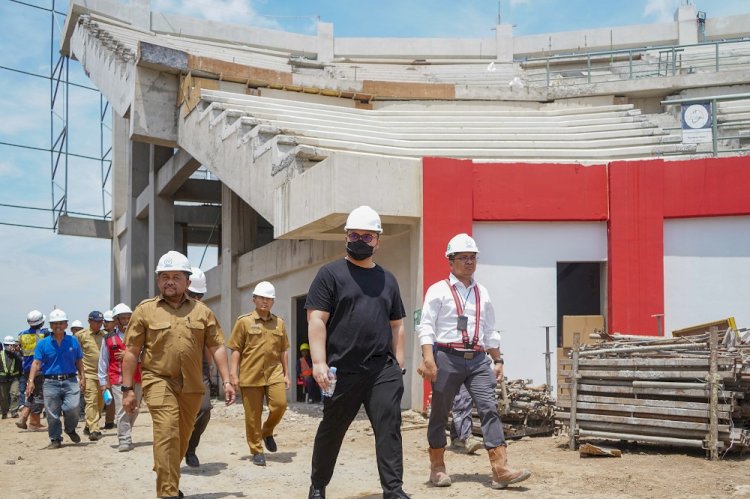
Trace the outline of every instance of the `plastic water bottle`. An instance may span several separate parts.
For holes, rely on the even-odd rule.
[[[103,393],[103,397],[104,403],[107,406],[111,404],[113,400],[113,397],[109,389],[105,389]]]
[[[338,369],[335,367],[330,367],[327,375],[329,382],[329,388],[321,392],[324,397],[332,397],[334,393],[336,384],[337,377],[336,373]]]

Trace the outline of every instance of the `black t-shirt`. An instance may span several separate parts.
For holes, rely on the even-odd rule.
[[[376,358],[392,354],[392,332],[389,321],[404,319],[405,313],[397,281],[391,273],[378,265],[368,269],[362,268],[342,259],[323,266],[311,284],[305,304],[305,309],[325,311],[330,314],[326,327],[327,331],[326,345],[328,366],[336,366],[340,372],[360,372],[368,369],[368,364]]]

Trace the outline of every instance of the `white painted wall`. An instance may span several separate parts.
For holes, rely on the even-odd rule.
[[[738,217],[718,217],[672,220],[666,220],[664,226],[664,281],[665,303],[665,330],[669,336],[672,330],[734,316],[738,327],[750,327],[750,216]]]
[[[544,353],[545,349],[545,330],[540,326],[556,324],[557,261],[607,261],[607,230],[605,222],[517,223],[483,222],[473,224],[473,233],[480,251],[479,260],[475,277],[488,288],[496,311],[497,327],[502,333],[502,349],[506,360],[505,371],[508,378],[531,378],[537,385],[546,381]],[[550,349],[556,349],[556,328],[551,328]],[[556,355],[552,355],[552,384],[556,381]]]

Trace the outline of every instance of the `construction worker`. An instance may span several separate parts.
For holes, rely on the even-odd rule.
[[[18,340],[21,349],[22,361],[22,373],[19,379],[19,403],[20,419],[16,422],[16,426],[22,429],[43,430],[47,428],[41,424],[40,418],[44,409],[43,396],[43,379],[40,372],[34,384],[36,388],[32,393],[32,399],[27,401],[26,390],[33,361],[35,348],[38,342],[50,334],[49,330],[43,327],[45,320],[44,314],[37,310],[32,310],[27,315],[27,322],[29,328],[19,333]]]
[[[303,384],[307,397],[307,402],[316,402],[320,400],[320,390],[313,377],[312,361],[310,354],[310,348],[308,343],[302,343],[300,346],[300,356],[298,362],[298,369],[299,375],[302,379]]]
[[[252,455],[252,463],[259,466],[266,466],[263,444],[269,452],[277,452],[277,446],[272,433],[281,420],[287,408],[286,392],[290,386],[288,359],[289,342],[283,319],[271,313],[275,298],[275,288],[271,283],[264,281],[257,284],[254,289],[252,299],[255,311],[238,317],[227,345],[232,350],[230,371],[233,384],[240,387],[245,416],[246,439]],[[265,422],[261,424],[264,396],[267,400],[269,413]]]
[[[7,419],[9,411],[13,408],[11,397],[11,390],[13,385],[20,376],[22,360],[18,352],[18,344],[16,339],[12,336],[6,336],[3,341],[3,349],[0,353],[0,411],[2,419]]]
[[[71,334],[75,335],[80,331],[84,329],[82,322],[78,320],[74,320],[71,324],[70,329]]]
[[[214,314],[208,307],[186,295],[191,267],[186,257],[178,252],[170,250],[159,259],[156,269],[159,296],[142,301],[133,312],[125,338],[126,348],[123,359],[123,404],[128,414],[139,410],[133,384],[138,357],[141,356],[143,396],[153,420],[153,439],[154,469],[157,475],[156,490],[158,497],[183,497],[179,489],[180,463],[185,454],[204,391],[201,365],[204,346],[209,347],[224,383],[226,404],[234,403],[235,391],[229,379],[226,351],[223,344],[223,332]]]
[[[114,333],[115,329],[115,323],[112,310],[108,310],[103,313],[104,319],[103,329],[105,335]],[[107,430],[115,428],[115,409],[113,404],[105,406],[105,423],[103,428]]]
[[[407,498],[403,490],[403,458],[400,405],[404,389],[403,380],[404,331],[403,326],[404,309],[398,284],[394,276],[372,260],[379,246],[382,229],[379,215],[369,206],[360,206],[349,214],[345,225],[346,257],[322,266],[311,284],[305,304],[314,378],[324,393],[332,386],[329,377],[329,365],[337,367],[337,382],[332,396],[324,398],[323,417],[318,428],[314,444],[309,498],[325,498],[325,489],[331,479],[341,445],[349,426],[363,404],[374,431],[378,470],[384,499]]]
[[[34,357],[26,390],[27,397],[34,391],[35,375],[41,372],[44,378],[44,402],[47,414],[50,443],[47,449],[59,449],[62,444],[62,430],[61,417],[64,418],[64,431],[74,443],[80,443],[80,437],[76,432],[79,416],[78,408],[81,390],[85,390],[86,382],[83,361],[83,353],[79,343],[75,337],[66,334],[67,316],[63,310],[57,309],[50,312],[49,321],[52,334],[39,342],[35,350]]]
[[[124,339],[132,313],[131,309],[123,302],[114,307],[112,311],[115,324],[115,331],[106,335],[102,341],[98,364],[98,378],[100,391],[109,390],[112,395],[115,412],[115,422],[117,430],[119,452],[127,452],[133,450],[132,437],[132,428],[138,416],[138,410],[131,413],[125,413],[122,401],[122,360],[125,349]],[[138,365],[134,373],[133,382],[134,391],[136,398],[136,404],[140,405],[142,395],[140,365]]]
[[[211,417],[210,382],[210,373],[211,355],[209,349],[204,347],[202,366],[203,382],[205,391],[204,392],[185,456],[186,465],[193,467],[200,467],[200,462],[196,453],[201,437],[205,430]],[[200,302],[207,291],[205,274],[197,267],[191,267],[190,283],[187,292],[188,296]]]
[[[112,310],[108,310],[103,313],[103,328],[106,332],[105,334],[114,332],[116,326],[114,321],[113,312]]]
[[[102,312],[93,309],[88,316],[88,327],[79,331],[75,336],[79,341],[83,354],[83,362],[86,379],[86,387],[84,391],[85,409],[85,419],[86,423],[83,433],[89,435],[89,440],[94,441],[101,439],[102,435],[99,425],[101,413],[104,408],[104,404],[97,377],[99,357],[101,346],[105,333],[102,328],[104,318]]]
[[[504,362],[499,349],[500,337],[495,328],[494,310],[487,289],[472,278],[476,269],[478,249],[474,239],[466,234],[458,234],[449,241],[445,254],[450,268],[449,278],[430,285],[424,300],[418,332],[423,358],[417,372],[432,383],[432,402],[427,435],[431,468],[430,481],[435,486],[442,487],[451,485],[451,477],[447,474],[444,458],[446,442],[445,428],[450,410],[460,386],[466,387],[477,408],[481,423],[485,447],[488,451],[493,476],[491,484],[492,488],[501,489],[529,478],[529,470],[514,470],[507,466],[507,449],[501,421],[498,413],[495,386],[503,377]],[[487,354],[492,358],[494,370],[487,361]]]

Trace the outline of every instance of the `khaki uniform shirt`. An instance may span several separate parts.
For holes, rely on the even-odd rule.
[[[213,312],[203,303],[189,298],[185,295],[181,304],[176,308],[169,304],[162,295],[142,301],[134,310],[128,326],[125,341],[126,347],[136,347],[141,349],[142,385],[145,388],[161,379],[169,383],[175,390],[185,393],[203,393],[202,361],[204,345],[210,348],[216,347],[224,344],[224,334]]]
[[[98,382],[98,364],[102,341],[106,332],[102,329],[95,334],[89,326],[74,334],[80,343],[83,354],[83,358],[84,374],[87,380],[92,379]]]
[[[257,310],[251,313],[240,316],[235,325],[227,345],[231,349],[240,353],[239,376],[239,386],[266,386],[284,382],[283,367],[281,363],[281,356],[290,346],[283,319],[271,314],[269,320],[265,321],[258,315]]]

